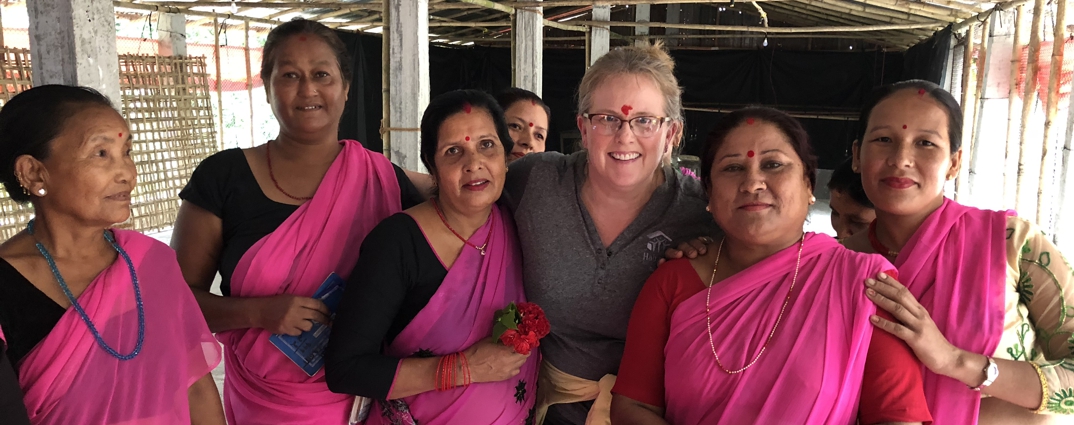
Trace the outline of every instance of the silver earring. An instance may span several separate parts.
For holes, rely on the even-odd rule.
[[[711,210],[710,206],[706,206],[705,208],[706,212],[711,212]]]
[[[810,201],[810,205],[816,204],[815,203],[816,201],[816,197],[815,196],[811,196]]]
[[[37,194],[42,197],[46,195],[47,192],[45,188],[41,188],[37,190]]]

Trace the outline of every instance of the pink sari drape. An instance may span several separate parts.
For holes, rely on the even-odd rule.
[[[24,393],[24,401],[33,424],[137,425],[189,424],[188,387],[212,370],[220,362],[220,348],[210,332],[191,292],[183,279],[174,251],[164,244],[136,232],[113,230],[117,242],[130,256],[139,280],[145,313],[145,338],[141,352],[131,360],[121,361],[112,356],[97,344],[88,327],[74,308],[69,308],[50,332],[18,365],[20,385]],[[77,299],[107,344],[120,353],[127,354],[136,346],[138,331],[138,315],[129,267],[121,255],[115,262],[101,273]]]
[[[669,339],[665,349],[666,419],[673,425],[716,424],[852,424],[856,420],[867,351],[873,329],[868,319],[876,307],[865,296],[864,279],[881,271],[895,269],[880,256],[850,252],[828,236],[809,233],[805,237],[797,283],[776,334],[756,364],[740,374],[728,374],[717,366],[706,330],[706,290],[682,302],[672,314]],[[735,370],[748,364],[761,349],[775,323],[794,276],[799,246],[795,244],[713,286],[710,303],[713,343],[726,369]]]
[[[484,257],[475,249],[464,247],[439,288],[427,304],[386,349],[385,354],[400,358],[412,357],[419,351],[426,350],[437,356],[462,351],[479,341],[491,335],[494,313],[511,302],[524,302],[521,268],[521,255],[512,218],[497,206],[493,208],[489,221],[471,237],[471,242],[480,245],[491,226],[492,234]],[[477,425],[515,425],[524,423],[535,401],[539,354],[535,349],[517,376],[501,382],[479,383],[442,392],[432,391],[401,399],[406,405],[396,402],[377,402],[365,425],[393,424],[393,413],[404,407],[422,425],[472,424]]]
[[[1004,302],[1004,288],[1006,277],[1006,220],[1013,212],[986,211],[968,207],[945,198],[941,207],[931,214],[904,247],[895,261],[901,281],[930,313],[938,328],[953,345],[965,350],[990,356],[994,354],[1003,330]],[[979,410],[980,394],[954,379],[934,374],[926,369],[923,373],[925,394],[936,425],[955,425],[976,424]]]
[[[283,294],[311,296],[332,271],[346,280],[357,260],[362,240],[377,223],[401,209],[398,181],[391,163],[383,156],[369,151],[353,140],[344,140],[342,150],[325,175],[313,198],[301,206],[275,231],[259,241],[246,252],[236,267],[232,280],[232,297],[261,297]],[[224,399],[228,422],[233,425],[264,424],[291,424],[328,425],[346,423],[354,397],[330,392],[325,381],[323,369],[311,377],[268,341],[270,333],[263,329],[249,328],[222,332],[216,336],[224,343],[226,357]]]

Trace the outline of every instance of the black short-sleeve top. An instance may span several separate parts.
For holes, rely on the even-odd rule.
[[[268,198],[261,189],[241,149],[234,148],[219,152],[203,160],[193,173],[189,182],[179,195],[184,202],[189,202],[202,208],[222,219],[223,245],[217,268],[222,277],[221,290],[223,295],[230,296],[230,281],[233,273],[243,255],[258,241],[278,228],[292,214],[297,210],[298,206],[276,202]],[[423,202],[424,198],[399,167],[393,164],[399,184],[402,209],[406,209]]]

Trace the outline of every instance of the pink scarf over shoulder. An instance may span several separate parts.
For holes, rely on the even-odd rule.
[[[1013,212],[987,211],[961,205],[946,198],[942,205],[928,217],[904,247],[895,261],[902,282],[929,312],[939,329],[952,344],[964,350],[989,356],[994,354],[1003,330],[1004,300],[1007,261],[1006,240],[1006,220]],[[981,393],[969,389],[959,381],[924,370],[924,391],[936,425],[961,425],[977,423]]]
[[[867,351],[873,329],[867,317],[875,312],[875,305],[865,297],[864,280],[878,272],[895,269],[880,256],[850,252],[828,236],[809,233],[805,237],[797,282],[776,333],[762,355],[752,367],[738,374],[725,373],[716,362],[708,335],[705,290],[682,302],[672,314],[669,339],[665,348],[665,379],[666,419],[673,425],[715,424],[737,425],[754,424],[853,424],[856,419]],[[713,286],[710,300],[712,344],[722,363],[729,370],[741,369],[759,353],[776,321],[794,276],[800,245],[795,244]]]
[[[283,294],[312,296],[329,274],[334,272],[346,280],[356,262],[362,240],[381,220],[401,210],[400,190],[393,166],[385,157],[367,150],[356,141],[342,140],[343,149],[326,173],[313,198],[301,206],[276,230],[259,241],[246,252],[236,267],[232,280],[232,297],[262,297]],[[224,397],[228,422],[233,425],[265,424],[316,425],[346,424],[354,396],[331,393],[325,381],[323,369],[311,377],[268,341],[270,333],[263,329],[242,329],[222,332],[216,336],[224,343],[226,357]]]
[[[471,242],[480,244],[491,229],[486,256],[468,246],[464,247],[435,294],[425,306],[385,350],[385,354],[400,358],[410,357],[423,350],[442,355],[463,351],[478,341],[491,336],[494,313],[512,302],[525,302],[521,270],[521,255],[513,222],[509,214],[494,205],[489,221],[471,237]],[[410,417],[422,425],[472,424],[477,425],[512,425],[524,423],[535,401],[539,353],[535,349],[517,376],[504,381],[479,383],[446,391],[432,391],[393,401],[378,401],[364,425],[391,424],[407,424]]]
[[[220,348],[210,332],[189,288],[184,281],[173,250],[166,245],[136,232],[113,229],[117,243],[129,254],[139,281],[145,314],[145,338],[141,352],[133,359],[122,361],[112,356],[97,344],[88,327],[74,308],[69,308],[50,332],[18,365],[20,383],[31,422],[36,425],[135,425],[190,424],[187,388],[212,370],[220,362]],[[120,353],[127,354],[136,346],[138,331],[138,315],[130,271],[125,260],[120,255],[115,262],[101,273],[77,299],[106,343]]]

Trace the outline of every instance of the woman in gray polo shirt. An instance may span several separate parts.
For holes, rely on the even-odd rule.
[[[580,85],[577,123],[585,150],[568,156],[553,152],[528,155],[511,163],[501,201],[514,213],[522,247],[527,298],[543,307],[553,330],[541,345],[544,360],[539,387],[537,418],[547,408],[546,424],[581,424],[595,420],[607,422],[611,388],[624,348],[628,319],[640,289],[668,248],[688,239],[716,234],[719,230],[705,209],[706,201],[698,180],[684,177],[662,161],[682,127],[681,90],[673,74],[674,63],[661,45],[621,48],[607,53],[588,69]]]

